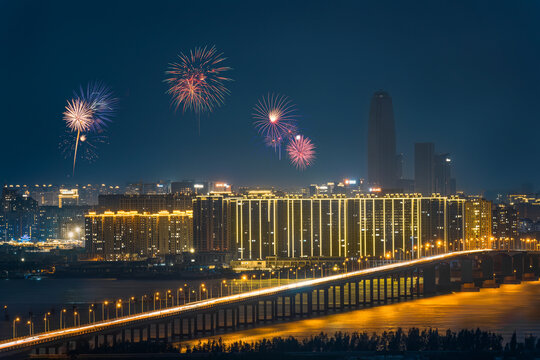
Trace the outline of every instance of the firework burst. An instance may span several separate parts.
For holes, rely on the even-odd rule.
[[[88,103],[81,99],[77,98],[76,99],[68,100],[68,104],[65,108],[66,110],[63,114],[67,126],[71,131],[81,133],[89,130],[92,128],[94,120],[93,116],[93,112]]]
[[[276,142],[281,142],[281,139],[292,136],[296,131],[296,124],[297,118],[296,109],[293,103],[286,96],[280,95],[269,94],[261,99],[260,99],[253,109],[254,124],[259,133],[266,138],[272,139]]]
[[[289,143],[287,146],[287,151],[291,162],[297,169],[302,170],[311,165],[315,158],[315,147],[309,138],[305,137],[301,135],[296,135]]]
[[[232,80],[222,75],[225,72],[232,69],[228,67],[222,66],[222,62],[227,59],[222,54],[218,52],[214,45],[209,48],[205,47],[192,50],[187,54],[181,53],[178,57],[178,61],[170,64],[166,74],[168,76],[165,80],[169,87],[167,93],[172,96],[172,102],[176,110],[180,107],[185,111],[189,109],[199,115],[203,112],[211,112],[216,108],[223,104],[226,96],[230,93],[224,83]]]
[[[88,84],[85,90],[81,85],[79,93],[75,92],[73,100],[68,100],[65,113],[63,113],[67,128],[71,136],[64,136],[61,142],[61,148],[63,152],[69,149],[73,152],[73,176],[75,172],[75,167],[79,152],[79,147],[82,146],[82,157],[95,159],[98,155],[95,152],[95,144],[101,142],[105,142],[100,140],[103,136],[103,129],[111,119],[115,112],[118,100],[110,89],[104,83],[98,82],[94,82]],[[65,142],[69,140],[74,145],[69,145]]]
[[[75,98],[82,99],[92,111],[92,115],[93,119],[90,130],[95,131],[101,131],[111,120],[115,113],[118,104],[118,100],[110,88],[102,82],[97,81],[89,83],[85,89],[81,86],[78,93],[75,93]]]

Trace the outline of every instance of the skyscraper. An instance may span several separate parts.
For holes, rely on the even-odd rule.
[[[390,95],[386,92],[381,90],[374,93],[371,102],[368,127],[368,182],[373,185],[378,185],[384,188],[395,188],[397,180],[396,157],[396,145],[395,126],[392,102]]]
[[[434,164],[435,150],[434,143],[415,143],[415,191],[427,195],[431,195],[434,191]]]

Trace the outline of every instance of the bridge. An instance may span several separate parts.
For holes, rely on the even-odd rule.
[[[96,347],[104,343],[152,341],[177,341],[235,331],[240,328],[254,327],[264,323],[280,321],[292,321],[297,318],[314,316],[401,301],[453,291],[474,291],[483,286],[493,287],[502,282],[514,282],[537,279],[540,274],[539,261],[540,253],[529,251],[470,250],[443,254],[366,269],[296,282],[290,284],[259,289],[247,292],[199,301],[154,311],[150,311],[58,330],[50,331],[0,342],[0,356],[19,356],[25,354],[60,354],[72,350]]]

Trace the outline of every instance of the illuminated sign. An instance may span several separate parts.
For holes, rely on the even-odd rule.
[[[194,188],[198,189],[202,189],[204,186],[205,185],[199,184],[194,184]]]
[[[379,187],[372,187],[374,188],[370,188],[369,191],[372,192],[381,192],[381,188]]]

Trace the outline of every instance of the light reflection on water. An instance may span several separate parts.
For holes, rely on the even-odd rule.
[[[437,328],[445,331],[449,329],[456,331],[466,328],[477,328],[498,333],[509,339],[515,329],[520,337],[530,334],[540,335],[540,282],[529,282],[518,285],[504,285],[497,289],[483,289],[479,292],[458,293],[381,306],[287,323],[281,323],[229,334],[215,336],[216,339],[220,337],[226,342],[236,341],[240,340],[250,342],[265,338],[293,336],[304,338],[323,332],[332,334],[338,331],[349,332],[381,332],[400,328],[407,329],[412,327],[425,328]]]

